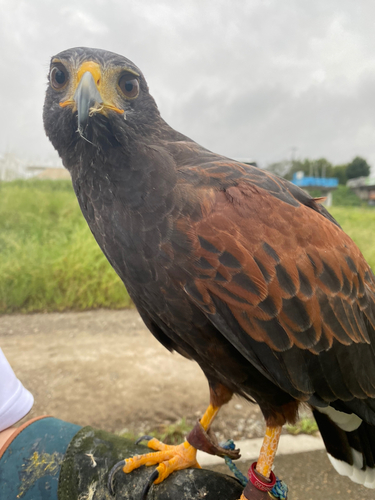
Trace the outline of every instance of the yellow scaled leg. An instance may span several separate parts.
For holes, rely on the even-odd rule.
[[[251,500],[253,497],[259,499],[274,498],[269,491],[272,487],[273,482],[271,475],[273,464],[277,450],[282,427],[278,426],[279,427],[267,427],[266,432],[260,452],[259,458],[256,464],[255,473],[252,468],[255,464],[249,469],[249,482],[246,486],[240,500]],[[268,484],[270,485],[268,490]]]
[[[154,484],[160,483],[169,476],[172,472],[190,467],[195,468],[201,468],[196,459],[197,450],[186,441],[178,446],[167,445],[154,438],[148,441],[148,447],[156,451],[156,453],[150,453],[142,455],[138,455],[120,462],[114,466],[110,473],[109,480],[109,489],[113,493],[113,477],[120,465],[124,473],[129,473],[143,465],[148,466],[159,464],[153,474]],[[200,422],[204,429],[208,430],[220,408],[209,405]]]
[[[271,473],[273,464],[276,454],[282,429],[281,425],[277,427],[267,427],[266,432],[261,449],[259,458],[256,467],[256,471],[264,477],[269,478]]]

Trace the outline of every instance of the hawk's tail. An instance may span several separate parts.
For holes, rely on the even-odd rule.
[[[375,427],[365,422],[356,415],[352,413],[344,413],[329,406],[325,408],[314,409],[313,413],[322,436],[330,461],[339,474],[347,476],[354,482],[363,485],[368,488],[375,488]]]

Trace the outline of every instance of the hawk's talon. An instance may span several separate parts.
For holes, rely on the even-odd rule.
[[[142,436],[135,441],[135,443],[136,445],[143,441],[149,441],[154,438],[153,437],[148,435],[143,435],[145,436]]]
[[[158,479],[159,477],[159,473],[157,469],[155,469],[148,479],[148,481],[144,487],[144,488],[141,495],[140,500],[146,500],[147,498],[148,493],[151,487],[154,483],[154,481]]]
[[[155,438],[146,435],[141,437],[137,440],[137,444],[143,440],[148,440],[147,446],[155,452],[137,455],[126,459],[116,464],[110,471],[108,481],[108,488],[111,494],[114,495],[113,482],[114,475],[120,467],[124,473],[129,473],[142,466],[152,466],[158,464],[156,469],[151,475],[142,493],[142,500],[146,498],[149,490],[152,484],[158,484],[162,482],[174,471],[189,468],[201,468],[196,459],[197,449],[187,441],[184,442],[179,445],[167,445]],[[219,408],[210,404],[200,422],[204,429],[209,428]]]
[[[110,495],[113,496],[115,494],[113,486],[114,476],[120,468],[122,470],[125,465],[125,460],[122,460],[114,465],[112,468],[109,473],[107,485]]]

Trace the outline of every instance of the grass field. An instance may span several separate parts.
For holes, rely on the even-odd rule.
[[[82,310],[102,307],[119,308],[129,306],[131,302],[123,285],[98,247],[80,212],[70,181],[18,181],[0,184],[0,313],[45,311]]]
[[[98,247],[81,214],[70,181],[45,181],[31,180],[0,183],[0,313],[76,310],[100,308],[121,308],[130,306],[131,302],[124,287]],[[337,206],[330,211],[361,249],[371,266],[375,270],[375,210],[370,208]]]
[[[335,206],[330,209],[331,213],[339,223],[345,232],[350,236],[360,249],[373,270],[375,273],[375,209],[370,207],[357,207]]]

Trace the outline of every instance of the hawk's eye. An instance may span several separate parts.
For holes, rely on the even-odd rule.
[[[68,73],[66,69],[63,65],[60,65],[52,67],[50,74],[50,81],[51,85],[54,89],[59,90],[63,88],[66,84],[68,80]]]
[[[136,78],[132,78],[129,74],[123,74],[120,78],[118,84],[122,92],[126,98],[131,99],[135,98],[138,96],[139,92],[139,83],[137,79]]]

